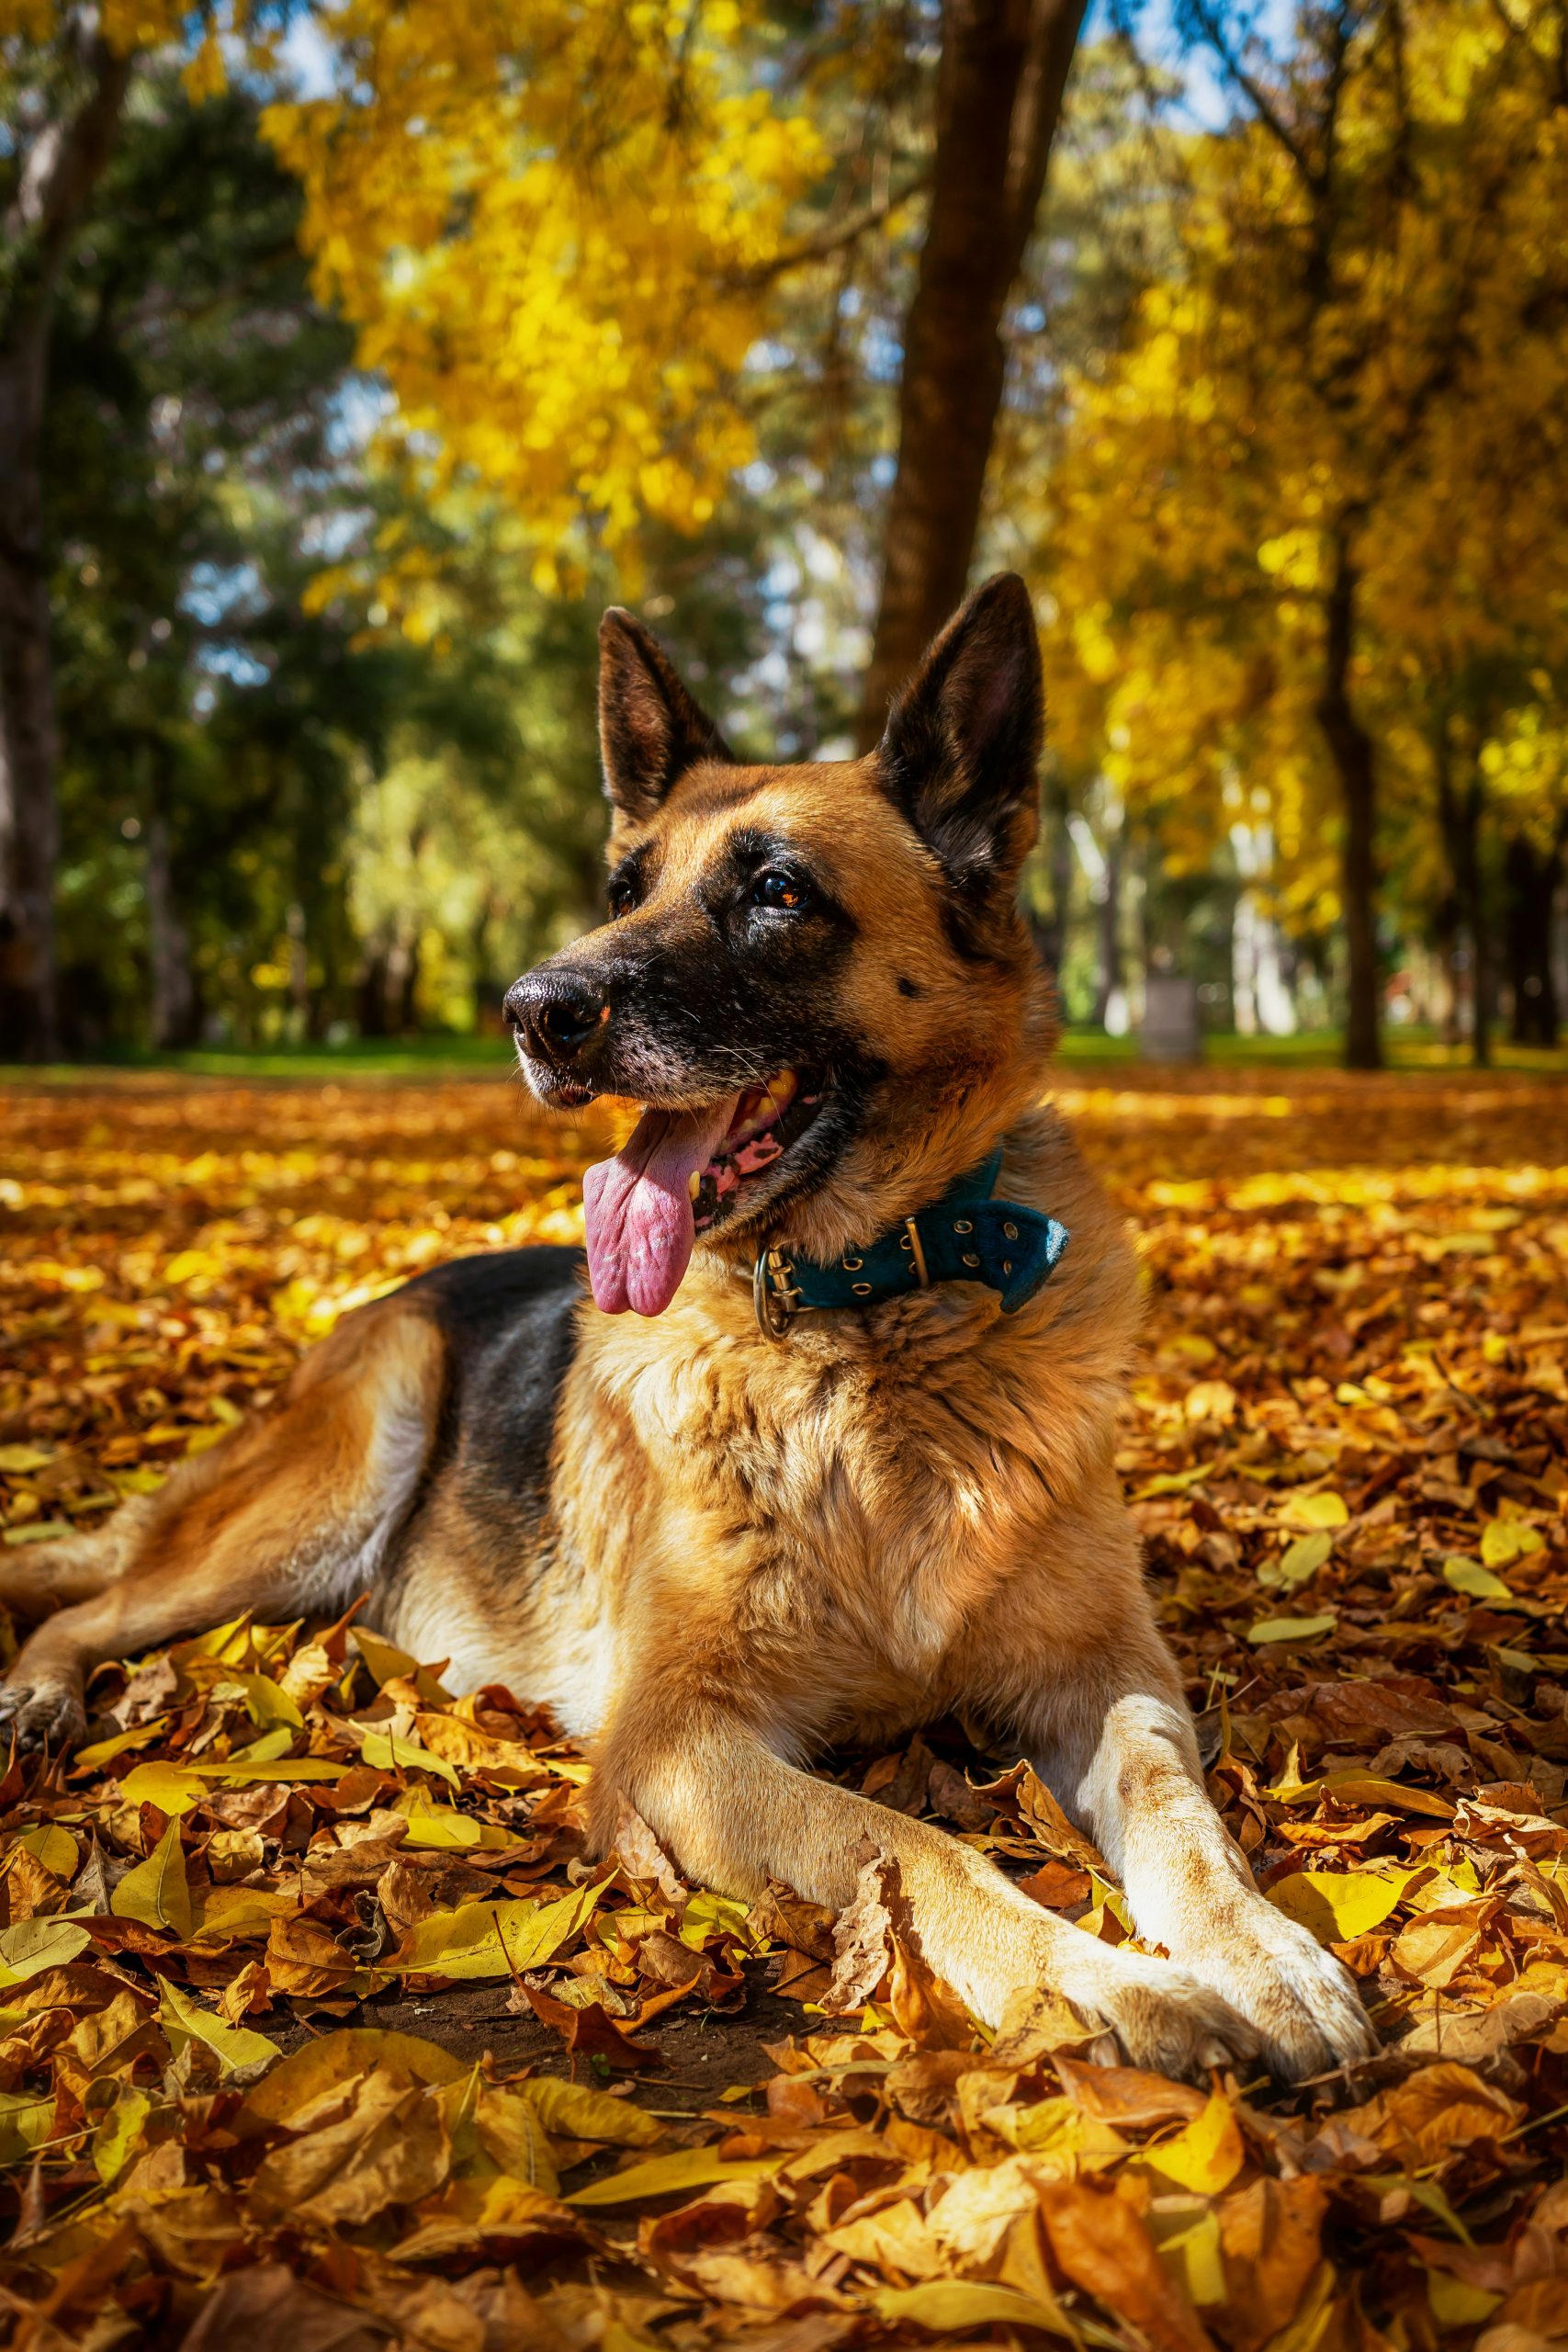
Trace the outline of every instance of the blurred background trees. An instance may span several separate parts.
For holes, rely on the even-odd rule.
[[[1258,17],[1203,1],[1083,22],[1080,0],[703,0],[627,8],[599,0],[364,0],[209,10],[0,2],[0,1057],[466,1031],[489,1021],[516,968],[595,916],[602,822],[592,719],[595,619],[605,601],[637,604],[742,745],[800,758],[874,741],[889,691],[968,579],[1005,563],[1031,580],[1046,644],[1053,729],[1027,903],[1073,1019],[1124,1032],[1162,975],[1195,986],[1213,1028],[1342,1028],[1350,1059],[1375,1062],[1390,1019],[1470,1043],[1554,1044],[1562,987],[1568,594],[1568,26],[1548,0],[1359,0]]]

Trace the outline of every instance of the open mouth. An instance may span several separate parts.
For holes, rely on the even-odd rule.
[[[670,1304],[685,1272],[697,1234],[747,1212],[752,1193],[771,1199],[778,1187],[773,1178],[820,1114],[827,1092],[820,1079],[787,1068],[761,1083],[692,1109],[647,1108],[631,1136],[613,1159],[590,1168],[584,1175],[585,1238],[592,1292],[602,1311],[658,1315]]]
[[[751,1180],[777,1163],[814,1122],[824,1101],[821,1083],[811,1077],[785,1068],[764,1083],[746,1089],[738,1099],[730,1123],[705,1167],[693,1172],[688,1182],[695,1232],[704,1232],[739,1205]]]

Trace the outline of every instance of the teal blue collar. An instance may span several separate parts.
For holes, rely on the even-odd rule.
[[[753,1272],[753,1295],[759,1327],[770,1340],[783,1340],[798,1313],[823,1309],[864,1308],[942,1282],[977,1283],[1001,1293],[1001,1312],[1011,1315],[1032,1299],[1047,1280],[1068,1245],[1068,1233],[1056,1220],[1031,1208],[991,1198],[1003,1157],[1000,1149],[958,1179],[938,1201],[866,1245],[853,1245],[836,1261],[828,1264],[807,1259],[786,1242],[760,1250]]]

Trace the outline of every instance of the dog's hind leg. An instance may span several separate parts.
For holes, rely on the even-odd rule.
[[[263,1617],[338,1608],[372,1584],[412,1502],[430,1451],[439,1412],[446,1351],[438,1330],[427,1316],[391,1298],[352,1316],[298,1369],[277,1410],[179,1468],[155,1497],[135,1498],[99,1535],[40,1548],[36,1561],[0,1578],[0,1598],[26,1616],[57,1607],[27,1640],[0,1694],[0,1740],[14,1728],[20,1746],[69,1745],[85,1727],[84,1679],[93,1667],[249,1611]]]

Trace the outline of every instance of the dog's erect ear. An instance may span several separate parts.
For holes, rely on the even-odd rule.
[[[1036,631],[1028,592],[1017,574],[998,574],[973,594],[934,640],[916,674],[895,699],[877,756],[886,789],[940,860],[954,888],[976,900],[1012,876],[1034,836],[1037,821],[1037,772],[1043,726],[1043,692]]]
[[[682,771],[699,758],[733,760],[716,726],[684,686],[659,643],[635,616],[620,607],[606,610],[600,626],[599,726],[605,790],[615,808],[629,819],[645,820],[656,810]]]

